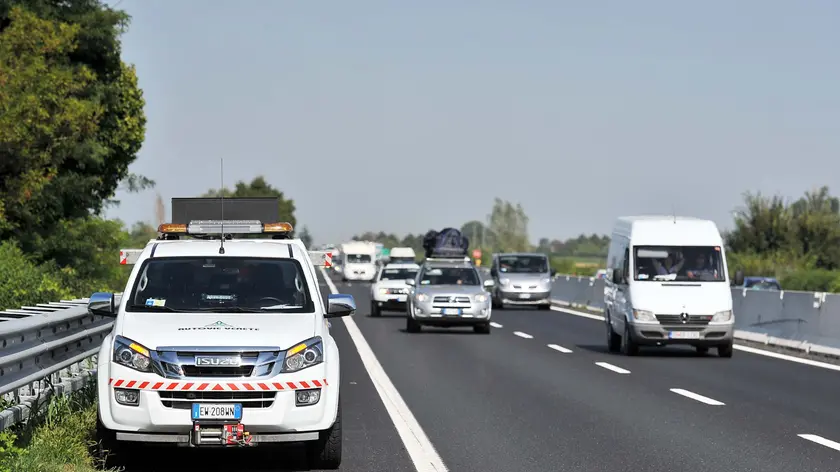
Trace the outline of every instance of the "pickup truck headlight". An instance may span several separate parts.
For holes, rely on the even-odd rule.
[[[655,314],[651,311],[643,310],[639,310],[633,309],[633,316],[634,320],[644,322],[653,322],[657,321]]]
[[[477,294],[479,295],[475,295],[474,300],[477,302],[482,303],[487,301],[488,300],[488,296],[484,294]]]
[[[724,310],[726,311],[721,311],[716,313],[712,318],[712,322],[726,322],[731,320],[733,315],[732,310]]]
[[[321,337],[314,337],[295,346],[287,350],[282,366],[282,372],[287,373],[296,372],[323,362],[323,346]]]
[[[151,366],[150,351],[145,347],[131,340],[118,335],[114,342],[113,361],[119,364],[141,372],[151,372]]]

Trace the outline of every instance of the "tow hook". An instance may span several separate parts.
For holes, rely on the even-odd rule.
[[[244,425],[240,424],[220,424],[203,426],[198,423],[194,423],[193,434],[193,442],[194,446],[214,445],[246,447],[254,445],[251,443],[252,437],[250,433],[245,430]]]

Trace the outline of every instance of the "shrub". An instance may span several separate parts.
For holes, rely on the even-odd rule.
[[[41,266],[35,265],[21,250],[15,243],[7,241],[0,244],[0,274],[4,274],[0,279],[0,309],[16,308],[25,305],[31,305],[70,297],[72,295],[66,288],[52,267],[47,265]]]

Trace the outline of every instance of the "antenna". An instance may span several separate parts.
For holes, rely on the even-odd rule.
[[[225,254],[224,243],[226,236],[224,232],[224,195],[225,191],[224,184],[224,169],[223,158],[220,158],[220,178],[221,210],[221,238],[219,252],[221,255]]]

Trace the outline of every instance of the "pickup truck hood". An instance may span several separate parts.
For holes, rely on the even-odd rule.
[[[267,313],[263,314],[187,313],[171,313],[125,312],[123,316],[117,333],[138,343],[152,350],[168,346],[218,347],[235,346],[252,346],[288,348],[315,335],[315,314]]]

